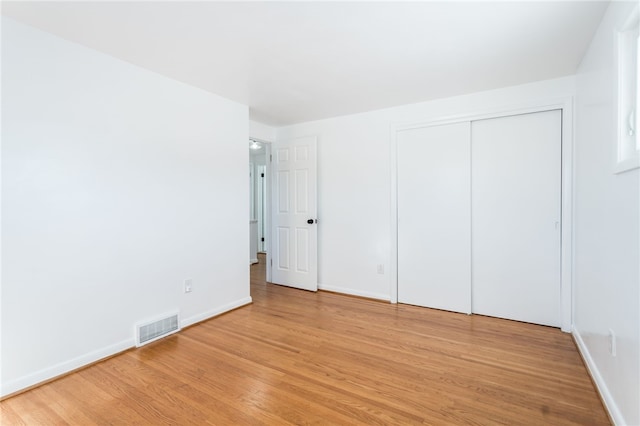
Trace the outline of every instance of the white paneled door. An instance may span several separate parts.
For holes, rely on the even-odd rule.
[[[398,302],[467,313],[471,313],[470,286],[471,273],[470,138],[470,122],[398,131],[397,153],[398,175],[397,190],[398,206]]]
[[[476,313],[552,326],[560,326],[561,232],[561,110],[550,111],[475,121],[471,123],[472,241],[472,311]]]
[[[314,291],[317,290],[317,181],[316,137],[304,137],[276,144],[273,153],[273,176],[272,265],[272,282],[278,284]]]

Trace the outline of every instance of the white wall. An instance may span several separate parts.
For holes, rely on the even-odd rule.
[[[249,136],[256,139],[267,142],[273,142],[276,137],[276,128],[272,127],[265,124],[253,121],[249,121]]]
[[[319,288],[352,294],[389,300],[392,292],[389,272],[391,260],[391,180],[390,129],[393,124],[416,122],[460,115],[480,113],[495,109],[509,109],[532,103],[574,95],[574,77],[558,79],[410,105],[284,127],[277,130],[277,141],[308,135],[318,135],[318,192]],[[384,274],[377,274],[377,264],[384,265]]]
[[[4,18],[2,20],[2,392],[4,395],[134,345],[134,323],[179,309],[183,326],[249,302],[248,230],[249,190],[247,172],[248,108]],[[193,278],[193,293],[183,294],[183,279]]]
[[[615,145],[614,112],[614,29],[621,25],[634,3],[612,2],[579,68],[577,79],[576,115],[577,113],[575,169],[575,218],[574,333],[612,414],[617,424],[640,425],[640,301],[639,251],[640,177],[638,169],[619,174],[613,174]],[[617,334],[617,356],[613,357],[609,352],[609,328]]]

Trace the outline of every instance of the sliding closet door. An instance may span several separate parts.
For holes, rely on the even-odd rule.
[[[470,295],[470,123],[455,124],[407,130],[398,132],[397,154],[398,176],[398,302],[467,313],[471,310]]]
[[[476,121],[472,123],[472,146],[471,150],[472,180],[472,308],[475,313],[553,326],[560,326],[560,270],[561,167],[561,110],[543,112]]]

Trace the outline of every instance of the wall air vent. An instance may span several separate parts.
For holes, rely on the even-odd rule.
[[[139,347],[174,333],[180,330],[179,325],[179,318],[177,312],[176,314],[172,314],[150,322],[143,323],[136,325],[136,346]]]

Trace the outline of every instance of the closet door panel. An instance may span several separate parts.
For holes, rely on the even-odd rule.
[[[469,122],[407,130],[398,133],[397,155],[398,185],[398,302],[453,311],[469,313],[471,308],[470,269],[470,125]]]
[[[476,121],[472,123],[471,163],[472,197],[472,310],[476,313],[552,326],[560,326],[561,274],[560,252],[561,232],[560,228],[561,208],[561,110],[551,111]]]

